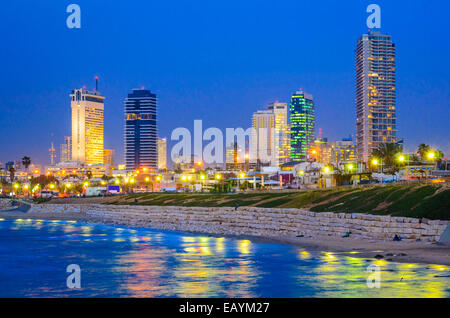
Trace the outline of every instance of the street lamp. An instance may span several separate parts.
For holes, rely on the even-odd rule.
[[[434,152],[429,152],[427,155],[428,159],[433,160],[435,156]]]

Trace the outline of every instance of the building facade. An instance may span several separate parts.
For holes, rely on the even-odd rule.
[[[104,164],[107,165],[114,166],[115,164],[115,150],[113,149],[104,149]]]
[[[290,156],[292,161],[306,161],[308,158],[310,148],[314,146],[315,134],[315,107],[312,95],[301,91],[297,91],[291,96],[290,109]]]
[[[288,121],[288,107],[287,103],[280,103],[277,101],[268,105],[268,110],[273,112],[275,117],[275,136],[274,134],[275,142],[275,147],[276,165],[279,166],[289,161],[290,161],[290,129]]]
[[[252,121],[252,145],[251,149],[250,160],[254,163],[266,165],[277,165],[275,143],[275,116],[272,110],[260,110],[253,114]]]
[[[72,160],[84,164],[103,164],[104,156],[103,157],[104,141],[104,97],[97,91],[91,91],[83,88],[73,90],[70,95],[71,101],[72,123]]]
[[[165,138],[158,138],[158,169],[162,170],[166,170],[167,168],[167,139]]]
[[[157,102],[156,95],[145,89],[133,89],[124,102],[125,113],[124,138],[126,170],[130,171],[141,168],[158,169],[157,118]]]
[[[357,157],[356,146],[351,138],[345,138],[340,141],[334,142],[332,146],[332,162],[335,166],[339,166],[340,164],[357,163]]]
[[[68,162],[72,160],[72,137],[70,136],[65,136],[64,139],[65,142],[64,143],[60,145],[60,162]]]
[[[395,46],[390,35],[384,35],[377,31],[371,31],[367,34],[364,34],[358,39],[356,49],[356,140],[358,162],[368,162],[372,151],[377,148],[380,143],[396,143],[396,97],[395,58],[396,54],[395,50]]]

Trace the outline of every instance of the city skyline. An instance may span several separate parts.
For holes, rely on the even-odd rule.
[[[252,62],[236,64],[236,56],[232,55],[229,73],[222,67],[205,70],[210,64],[204,55],[194,61],[202,67],[196,77],[192,77],[199,70],[189,67],[178,70],[187,77],[174,76],[174,68],[168,67],[163,73],[161,67],[156,67],[159,78],[144,71],[155,62],[148,62],[139,68],[131,61],[127,60],[127,65],[134,71],[127,75],[111,64],[112,55],[107,54],[98,67],[82,57],[80,63],[87,65],[83,68],[74,69],[69,78],[65,75],[58,78],[58,73],[52,66],[43,76],[42,83],[37,83],[36,73],[29,69],[29,76],[24,76],[21,64],[14,75],[6,64],[2,90],[2,110],[0,146],[5,149],[0,158],[2,163],[20,158],[24,155],[30,156],[33,162],[44,164],[50,161],[48,149],[52,140],[56,146],[62,143],[64,136],[69,135],[67,105],[61,98],[72,88],[87,84],[92,89],[93,75],[98,74],[100,78],[100,89],[108,102],[105,108],[105,147],[117,150],[117,162],[123,162],[121,124],[120,97],[132,87],[150,83],[148,87],[159,96],[160,112],[160,136],[168,137],[168,150],[171,146],[170,131],[179,126],[190,128],[195,118],[202,118],[208,126],[227,127],[249,127],[251,114],[276,99],[286,103],[289,99],[289,93],[301,87],[317,98],[316,128],[323,128],[323,135],[330,140],[338,140],[350,134],[354,136],[354,49],[357,38],[365,33],[366,3],[355,5],[346,4],[338,8],[341,15],[350,19],[337,26],[339,38],[344,44],[335,47],[332,64],[328,59],[328,52],[322,52],[324,45],[319,41],[322,35],[331,33],[321,30],[310,30],[302,22],[294,26],[303,33],[309,30],[306,40],[316,45],[314,52],[321,52],[316,59],[309,54],[297,54],[297,65],[293,63],[293,57],[286,49],[254,56],[259,61],[267,61],[257,70]],[[382,32],[392,35],[398,47],[398,125],[399,137],[405,139],[406,151],[413,151],[421,141],[443,150],[448,155],[450,148],[449,141],[433,137],[446,136],[448,115],[444,112],[448,106],[448,96],[445,75],[448,63],[444,57],[449,48],[447,43],[437,42],[446,22],[446,18],[439,19],[442,9],[425,7],[419,2],[412,3],[406,16],[396,17],[395,22],[405,20],[410,21],[424,11],[427,23],[422,31],[410,23],[407,28],[397,27],[391,17],[400,13],[400,6],[380,1],[383,17]],[[87,18],[80,30],[73,33],[67,30],[57,31],[56,35],[68,37],[61,42],[73,41],[87,32],[99,33],[102,28],[94,20]],[[35,84],[42,90],[32,102],[16,88],[20,87],[27,91]],[[418,39],[427,42],[430,52],[410,50]],[[17,123],[15,110],[21,107],[33,120],[26,116]],[[194,14],[214,9],[209,7],[188,6]],[[95,5],[81,3],[83,7],[94,16],[98,9]],[[178,68],[180,55],[174,53],[161,63],[166,66],[169,59],[173,59]],[[276,12],[286,14],[286,7],[297,7],[291,3],[274,8]],[[71,57],[73,53],[60,51],[55,62]],[[291,45],[285,38],[294,31],[286,30],[277,41]],[[12,55],[13,49],[3,51],[3,58],[13,59]],[[214,49],[210,59],[220,59],[224,57]],[[286,63],[275,63],[280,54],[286,57]],[[256,52],[249,48],[242,53],[244,57]],[[268,15],[268,8],[262,6],[259,12],[263,15]],[[281,27],[273,26],[274,30],[264,27],[263,31],[275,32]],[[306,4],[314,17],[314,4]],[[45,105],[38,114],[34,112],[38,105]],[[408,68],[414,60],[425,61]],[[258,39],[264,32],[251,32]],[[246,5],[241,5],[244,12],[248,13],[249,9]],[[166,13],[168,8],[163,5],[159,9]],[[18,9],[10,3],[6,9]],[[320,21],[325,26],[329,24],[325,18]],[[156,37],[161,42],[164,31]],[[232,34],[222,28],[221,34]],[[33,59],[24,62],[28,65],[34,63]],[[407,34],[414,34],[414,40],[408,38]],[[119,33],[119,38],[128,31],[124,30]],[[119,43],[107,41],[109,46]],[[309,63],[298,63],[302,58]],[[177,112],[180,116],[172,117],[173,112]],[[324,80],[324,71],[330,79]],[[329,12],[321,12],[326,18]],[[19,73],[21,85],[17,85]],[[270,45],[271,39],[263,44]],[[246,80],[245,90],[241,87]],[[272,79],[279,71],[279,77]],[[229,106],[225,112],[223,105]],[[199,76],[207,77],[200,81]],[[329,4],[332,13],[333,4]]]

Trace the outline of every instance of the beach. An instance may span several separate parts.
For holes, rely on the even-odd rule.
[[[288,244],[298,246],[310,250],[339,253],[345,255],[351,255],[352,257],[385,259],[387,262],[416,263],[445,265],[450,266],[450,246],[441,244],[436,242],[412,242],[354,238],[333,237],[320,235],[298,237],[286,236],[281,235],[277,236],[245,235],[241,233],[232,234],[228,232],[224,234],[217,233],[217,229],[209,231],[207,227],[202,231],[192,231],[189,227],[183,228],[183,226],[171,227],[154,222],[135,222],[111,220],[103,217],[97,217],[90,215],[84,211],[66,211],[63,213],[54,211],[34,210],[32,209],[26,213],[12,211],[0,212],[0,218],[7,219],[32,219],[55,220],[70,220],[87,223],[100,224],[110,224],[137,227],[171,230],[179,232],[202,234],[210,236],[222,236],[241,239],[244,238],[257,242],[268,242]]]

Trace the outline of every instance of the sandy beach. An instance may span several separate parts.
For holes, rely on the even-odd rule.
[[[371,240],[365,240],[348,238],[324,237],[319,236],[311,237],[275,237],[267,238],[263,237],[226,235],[226,237],[242,239],[245,238],[254,241],[272,243],[278,243],[294,245],[310,251],[317,251],[337,253],[354,257],[369,258],[381,258],[387,261],[407,263],[414,263],[433,264],[450,266],[450,246],[437,243],[415,242],[402,242]],[[34,219],[57,220],[70,220],[88,223],[105,224],[109,224],[101,219],[91,217],[82,212],[70,213],[38,212],[40,213],[26,212],[0,212],[0,218],[9,219]],[[214,234],[196,232],[196,234],[202,234],[210,236],[219,236]],[[194,233],[189,231],[183,231],[187,233]],[[151,226],[140,226],[151,228]]]

